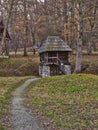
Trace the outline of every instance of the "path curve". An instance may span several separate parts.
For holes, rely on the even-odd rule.
[[[24,99],[25,100],[22,95],[25,91],[29,84],[39,79],[37,78],[33,78],[35,79],[30,79],[28,80],[22,85],[13,92],[13,98],[11,104],[11,111],[12,117],[11,121],[13,128],[13,130],[44,130],[44,129],[38,121],[35,115],[31,114],[33,113],[29,111],[31,110],[28,110],[28,108],[25,108],[23,104]]]

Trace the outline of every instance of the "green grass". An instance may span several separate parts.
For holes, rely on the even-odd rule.
[[[40,79],[41,80],[37,81],[31,85],[28,91],[28,97],[30,98],[30,102],[32,106],[38,109],[45,115],[54,120],[55,124],[57,127],[58,128],[62,128],[63,130],[67,130],[76,129],[74,130],[86,129],[84,130],[98,128],[98,76],[93,75],[81,74],[77,75],[73,74],[74,75],[57,76]]]
[[[6,129],[2,126],[0,126],[0,130],[4,130]]]
[[[7,78],[3,77],[0,77],[0,119],[3,118],[3,113],[4,115],[3,110],[5,106],[7,107],[8,102],[11,97],[11,93],[14,89],[22,84],[26,79],[31,78],[30,76],[28,77],[5,77]],[[0,130],[3,130],[4,129],[3,126],[2,127],[0,123]]]

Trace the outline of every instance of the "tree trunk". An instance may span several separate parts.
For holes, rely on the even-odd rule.
[[[97,50],[96,45],[95,41],[94,43],[93,41],[93,50],[96,51]]]
[[[33,49],[33,53],[35,56],[35,48],[34,48],[36,44],[35,32],[35,30],[32,34],[33,46],[32,45]]]
[[[92,51],[92,46],[90,41],[88,44],[87,50],[87,54],[90,55],[91,55],[93,50]]]
[[[64,28],[66,32],[64,39],[65,37],[65,41],[68,45],[68,21],[67,8],[67,2],[64,1],[63,5],[64,7],[64,24],[66,24],[66,26]]]
[[[80,73],[81,72],[81,68],[82,64],[81,66],[82,60],[82,51],[83,37],[83,20],[82,7],[82,2],[81,0],[78,4],[79,11],[78,14],[78,33],[77,46],[76,59],[75,69],[74,72],[76,73]]]
[[[27,56],[27,50],[26,45],[26,41],[23,42],[25,42],[24,45],[24,56]]]
[[[27,56],[27,50],[28,38],[28,21],[27,14],[27,10],[26,6],[27,2],[26,0],[23,1],[24,9],[24,14],[25,24],[24,22],[25,26],[25,35],[24,48],[24,56]]]
[[[80,73],[81,72],[81,68],[82,56],[82,42],[80,38],[78,42],[77,41],[77,46],[76,59],[75,69],[74,72],[76,73]]]
[[[9,21],[9,17],[10,18],[13,5],[14,0],[11,0],[10,2],[10,6],[9,10],[6,21],[4,28],[3,35],[0,48],[0,55],[2,53],[2,49],[4,45],[5,41],[6,33]]]

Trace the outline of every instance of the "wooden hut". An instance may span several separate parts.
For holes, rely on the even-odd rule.
[[[8,56],[9,54],[9,45],[10,37],[8,31],[6,29],[6,36],[4,40],[4,44],[2,46],[1,43],[2,39],[4,30],[4,27],[3,20],[0,20],[0,48],[1,48],[0,52],[1,50],[0,55]]]
[[[71,73],[70,64],[68,60],[68,53],[72,51],[72,50],[62,39],[57,36],[48,36],[46,40],[44,41],[42,45],[39,49],[38,52],[39,50],[40,59],[39,74],[39,75],[43,77],[52,75],[67,74]]]

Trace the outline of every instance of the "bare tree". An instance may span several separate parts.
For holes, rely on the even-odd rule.
[[[15,0],[10,0],[10,5],[7,16],[4,28],[3,35],[0,48],[0,53],[2,52],[1,49],[2,50],[4,43],[4,42],[6,35],[8,25],[11,14],[12,9],[14,1]]]

